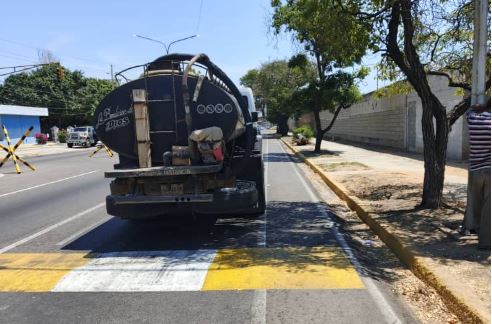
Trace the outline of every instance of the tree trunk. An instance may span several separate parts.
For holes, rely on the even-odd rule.
[[[283,116],[278,118],[277,133],[280,134],[282,135],[280,136],[287,136],[288,134],[289,129],[288,124],[288,116]]]
[[[449,125],[445,111],[439,108],[440,104],[433,95],[432,98],[421,98],[423,107],[422,126],[424,149],[424,161],[425,169],[421,207],[434,209],[442,206],[442,194],[444,182],[448,136],[450,130]],[[436,125],[436,129],[434,132],[434,118]]]
[[[321,151],[321,145],[324,134],[324,133],[321,127],[320,115],[320,111],[318,110],[314,110],[313,112],[315,121],[316,133],[316,139],[314,152],[316,153],[320,153]]]
[[[422,103],[422,128],[424,148],[424,163],[425,169],[421,207],[434,209],[440,207],[442,203],[442,194],[444,182],[447,142],[450,129],[445,108],[433,93],[428,83],[426,73],[413,42],[414,36],[414,29],[412,15],[412,0],[398,0],[393,2],[391,9],[391,18],[388,24],[387,45],[388,54],[406,76],[408,80],[417,93]],[[400,21],[403,26],[403,53],[400,49],[398,38]]]

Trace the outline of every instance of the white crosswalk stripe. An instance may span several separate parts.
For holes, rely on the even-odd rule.
[[[208,270],[216,255],[216,250],[197,250],[193,251],[178,250],[174,251],[147,251],[123,252],[99,254],[85,265],[70,272],[56,285],[53,291],[77,292],[98,291],[118,291],[123,292],[134,291],[199,291],[202,287]]]

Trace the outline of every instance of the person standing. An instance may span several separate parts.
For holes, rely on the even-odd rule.
[[[469,129],[469,169],[467,199],[467,206],[463,222],[462,231],[463,234],[474,231],[478,233],[479,238],[478,249],[490,249],[491,235],[491,204],[490,197],[491,147],[491,121],[490,106],[480,105],[472,105],[466,116]]]

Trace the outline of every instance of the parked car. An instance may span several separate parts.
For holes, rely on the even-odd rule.
[[[67,146],[70,148],[75,145],[88,147],[95,146],[98,140],[97,136],[95,132],[94,127],[90,126],[83,126],[81,127],[77,127],[72,130],[69,134],[67,141]]]

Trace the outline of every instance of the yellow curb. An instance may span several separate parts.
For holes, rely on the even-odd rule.
[[[426,264],[426,260],[411,249],[403,244],[398,237],[390,232],[376,220],[362,207],[358,199],[347,194],[348,190],[334,180],[329,178],[323,170],[312,162],[285,140],[281,139],[284,144],[315,172],[319,175],[328,186],[333,191],[343,200],[347,203],[348,207],[357,213],[357,214],[378,236],[397,256],[402,262],[406,264],[415,275],[426,283],[434,288],[438,292],[449,309],[464,323],[489,323],[490,320],[472,306],[468,305],[463,297],[450,290],[429,268]]]

